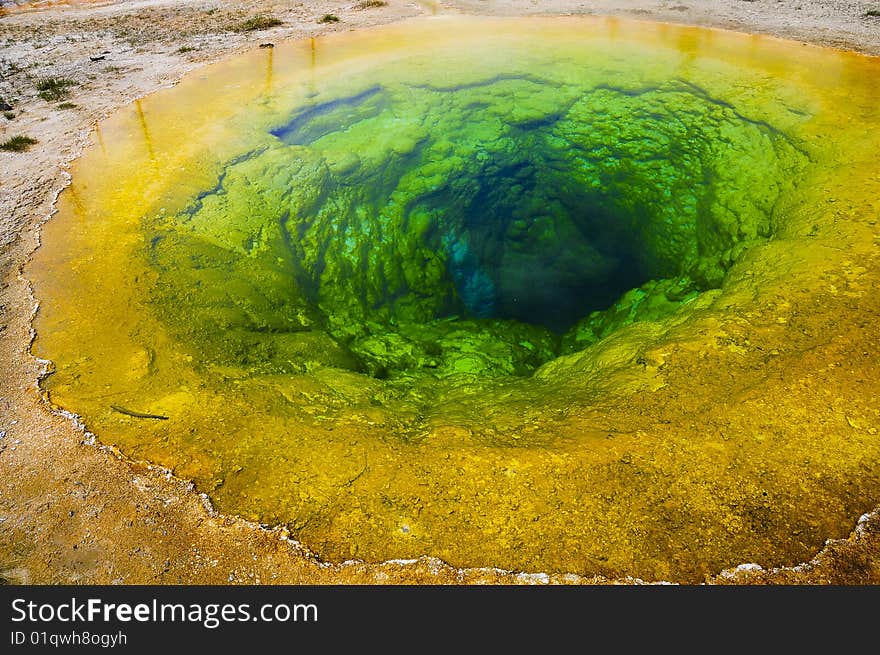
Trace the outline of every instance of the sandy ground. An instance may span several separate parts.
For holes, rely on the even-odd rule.
[[[95,122],[131,100],[173,83],[190,70],[266,42],[376,25],[424,14],[454,12],[491,14],[574,13],[611,14],[761,33],[880,55],[880,18],[866,17],[867,10],[880,9],[880,2],[764,0],[706,1],[603,0],[592,2],[529,0],[458,0],[441,3],[392,0],[385,7],[361,9],[351,2],[318,2],[138,0],[29,6],[7,0],[0,7],[13,10],[0,17],[0,98],[12,105],[12,119],[0,118],[0,141],[21,133],[37,138],[40,145],[23,154],[0,152],[0,470],[0,577],[12,583],[308,583],[604,582],[569,576],[526,575],[492,570],[455,570],[433,559],[370,565],[355,562],[334,566],[318,563],[281,530],[271,530],[213,513],[191,486],[159,470],[130,463],[111,449],[83,444],[85,435],[70,419],[47,411],[36,383],[44,365],[28,355],[35,299],[19,269],[38,245],[40,224],[51,215],[54,198],[67,182],[66,164],[78,154]],[[711,583],[880,583],[880,516],[866,513],[847,540],[829,542],[811,563],[771,572],[749,565],[721,573]],[[36,82],[51,76],[75,80],[68,101],[76,106],[64,110],[37,97]],[[232,31],[232,26],[256,14],[274,15],[285,22],[277,28],[247,33]],[[317,22],[325,13],[339,16],[341,22],[327,26]]]

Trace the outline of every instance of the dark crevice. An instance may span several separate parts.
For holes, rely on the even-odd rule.
[[[543,86],[555,86],[552,82],[546,79],[535,76],[524,74],[500,74],[493,77],[482,80],[456,85],[448,86],[431,85],[427,84],[416,85],[412,85],[412,88],[420,89],[437,92],[451,93],[478,88],[482,88],[491,86],[500,82],[511,81],[524,81]]]
[[[326,116],[339,109],[356,108],[383,92],[383,86],[377,85],[355,95],[337,99],[309,107],[299,113],[284,126],[270,130],[272,135],[291,145],[307,145],[315,141],[322,136],[345,127],[344,117],[335,117],[341,119],[333,123],[328,123],[323,130],[309,132],[308,128],[317,118]],[[352,120],[362,120],[376,115],[382,110],[381,105],[365,113],[356,115]]]

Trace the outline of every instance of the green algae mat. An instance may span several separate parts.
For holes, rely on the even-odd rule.
[[[436,556],[456,566],[693,581],[744,562],[790,566],[814,556],[826,539],[845,537],[861,514],[880,504],[877,263],[880,184],[880,61],[767,38],[614,19],[508,19],[438,18],[258,50],[192,74],[177,86],[135,103],[98,126],[27,271],[39,303],[33,352],[53,364],[41,387],[54,406],[76,416],[96,439],[195,482],[221,512],[280,525],[326,562]]]

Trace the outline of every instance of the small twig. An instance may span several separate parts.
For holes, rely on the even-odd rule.
[[[349,487],[363,475],[369,469],[368,464],[368,460],[366,456],[364,458],[364,465],[360,472],[341,486],[345,487]]]
[[[119,413],[132,417],[145,419],[168,420],[168,416],[146,413],[137,412],[118,405],[111,405],[110,408]]]

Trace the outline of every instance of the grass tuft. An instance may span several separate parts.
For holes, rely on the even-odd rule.
[[[77,105],[73,103],[69,102],[62,102],[56,106],[57,109],[66,110],[73,109],[77,107]]]
[[[39,97],[49,102],[62,100],[67,97],[70,93],[69,87],[77,85],[75,81],[67,78],[47,78],[37,82],[37,88]]]
[[[15,117],[15,113],[11,111],[7,111],[3,112],[4,119],[5,118],[10,121],[14,119]]]
[[[263,30],[278,26],[283,24],[283,21],[275,17],[269,16],[259,15],[246,20],[237,24],[234,28],[235,31],[241,32],[245,32]]]
[[[384,0],[365,0],[355,5],[356,9],[362,10],[367,9],[374,8],[378,8],[387,6],[389,4]]]
[[[880,9],[871,9],[873,10],[868,10],[865,15],[867,17],[880,17]]]
[[[0,150],[12,152],[23,152],[29,149],[33,145],[37,143],[37,140],[28,136],[18,135],[7,140],[7,141],[0,143]]]
[[[330,14],[326,14],[318,20],[318,23],[326,24],[339,22],[340,20],[336,15]]]

